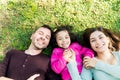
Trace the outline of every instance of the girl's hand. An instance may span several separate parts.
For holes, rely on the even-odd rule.
[[[69,56],[68,62],[70,62],[74,60],[75,62],[75,52],[71,49],[69,50],[72,55],[71,56],[70,58]]]
[[[75,52],[71,49],[66,49],[63,54],[63,58],[68,62],[72,61],[70,60],[75,60]]]
[[[94,68],[97,62],[97,59],[85,57],[83,60],[83,64],[86,69],[93,68]]]
[[[35,74],[33,75],[26,80],[33,80],[37,77],[41,75],[39,74]]]

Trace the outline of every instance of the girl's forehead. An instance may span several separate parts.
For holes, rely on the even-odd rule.
[[[68,31],[66,30],[62,30],[57,33],[58,34],[63,33],[67,33],[68,35]]]

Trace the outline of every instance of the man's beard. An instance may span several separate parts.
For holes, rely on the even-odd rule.
[[[47,46],[43,48],[40,48],[38,47],[34,44],[35,49],[38,50],[42,50],[46,48]]]

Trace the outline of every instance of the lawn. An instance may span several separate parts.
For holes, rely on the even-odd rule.
[[[29,46],[30,42],[30,38],[29,38],[32,32],[38,27],[44,24],[50,25],[53,30],[56,29],[57,26],[64,25],[69,25],[74,26],[73,32],[81,35],[79,36],[80,38],[82,33],[86,28],[99,26],[99,25],[117,32],[120,32],[120,0],[6,0],[1,0],[0,3],[0,54],[6,53],[9,49],[14,48],[19,50],[23,50],[27,48]],[[49,52],[49,50],[47,54],[51,54]]]

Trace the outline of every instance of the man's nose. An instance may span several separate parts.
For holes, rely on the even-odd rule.
[[[45,37],[42,37],[39,39],[44,40],[45,40]]]

